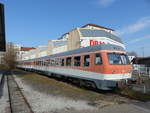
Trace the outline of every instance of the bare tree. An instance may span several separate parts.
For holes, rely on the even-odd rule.
[[[19,50],[17,49],[13,43],[7,43],[6,46],[6,51],[4,55],[4,64],[7,70],[8,68],[10,70],[15,68],[17,63],[16,61],[17,59],[17,54]]]

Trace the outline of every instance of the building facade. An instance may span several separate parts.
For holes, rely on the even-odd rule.
[[[109,28],[103,27],[98,25],[92,24],[88,24],[80,28],[77,28],[69,32],[68,45],[68,50],[78,49],[76,48],[91,46],[99,44],[111,44],[118,45],[124,48],[125,48],[125,47],[120,37],[119,37],[115,35],[115,31]]]
[[[99,44],[111,44],[118,45],[124,48],[125,48],[125,46],[122,41],[120,37],[119,37],[115,34],[115,30],[101,26],[94,24],[87,24],[81,27],[77,28],[76,28],[64,34],[59,38],[56,40],[52,40],[48,41],[48,44],[44,46],[40,46],[38,47],[34,50],[30,50],[28,53],[24,54],[22,60],[30,59],[35,58],[41,57],[49,55],[63,52],[72,50],[89,46],[93,46]]]

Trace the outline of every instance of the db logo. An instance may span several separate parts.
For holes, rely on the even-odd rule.
[[[105,44],[105,43],[101,41],[91,40],[90,41],[90,46],[92,46],[100,44]]]

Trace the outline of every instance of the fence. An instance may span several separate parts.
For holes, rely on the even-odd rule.
[[[132,78],[134,76],[135,77],[139,77],[144,79],[145,81],[146,82],[135,84],[137,85],[133,85],[132,89],[139,92],[143,93],[147,93],[150,94],[150,67],[146,67],[145,65],[141,65],[133,64],[133,69]]]
[[[141,76],[147,76],[150,80],[150,67],[147,67],[144,65],[133,64],[133,73],[138,73],[140,77]]]

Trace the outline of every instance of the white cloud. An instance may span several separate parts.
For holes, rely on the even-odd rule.
[[[128,26],[122,29],[117,31],[117,32],[119,35],[130,34],[137,32],[144,29],[144,28],[149,27],[150,27],[150,16],[146,17],[144,17],[140,19],[134,24]]]
[[[117,0],[99,0],[99,2],[100,6],[104,8],[108,6]]]
[[[150,39],[150,35],[147,35],[147,36],[139,38],[132,40],[129,41],[130,44],[132,44],[146,39]]]

